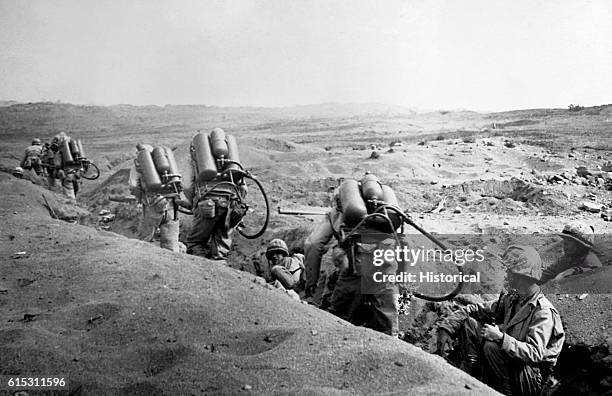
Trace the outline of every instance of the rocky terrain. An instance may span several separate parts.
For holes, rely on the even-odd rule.
[[[89,394],[162,394],[185,389],[192,393],[355,393],[390,392],[434,393],[491,392],[481,384],[435,357],[400,341],[352,326],[254,281],[255,266],[265,269],[264,246],[273,237],[284,237],[292,247],[298,247],[318,216],[280,216],[275,208],[322,210],[330,205],[331,191],[341,178],[359,178],[367,169],[394,188],[401,204],[423,228],[459,245],[487,246],[493,256],[520,236],[536,241],[548,266],[560,253],[558,233],[567,222],[581,222],[595,227],[597,253],[606,267],[568,280],[546,292],[561,313],[569,337],[557,370],[566,393],[602,394],[612,385],[612,316],[609,311],[611,299],[612,223],[601,216],[612,204],[612,137],[612,105],[573,111],[562,109],[540,109],[487,114],[464,111],[419,113],[395,107],[326,105],[277,109],[219,108],[202,106],[94,107],[38,103],[0,107],[0,170],[9,171],[18,163],[32,136],[47,140],[61,130],[84,141],[89,158],[99,165],[103,173],[97,181],[84,181],[77,206],[65,204],[60,196],[47,190],[44,181],[27,174],[34,184],[0,172],[4,189],[0,297],[2,353],[10,358],[0,368],[0,374],[33,370],[45,373],[52,367],[60,367],[74,379],[71,390]],[[169,145],[185,167],[189,142],[197,130],[207,131],[220,126],[238,138],[242,163],[261,181],[271,202],[272,215],[267,233],[257,241],[236,237],[229,269],[192,257],[146,247],[134,239],[140,214],[134,205],[108,201],[109,194],[126,194],[128,169],[138,142]],[[400,324],[410,342],[431,352],[437,320],[456,303],[428,304],[415,299]],[[495,293],[501,285],[500,266],[490,262],[486,287],[478,293]],[[57,211],[78,224],[52,219],[42,201],[43,192]],[[263,216],[261,198],[252,187],[253,219]],[[99,221],[102,209],[114,215],[113,221]],[[189,226],[189,216],[182,216],[183,228]],[[580,370],[569,368],[580,360]]]

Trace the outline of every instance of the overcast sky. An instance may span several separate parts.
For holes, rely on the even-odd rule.
[[[328,102],[373,102],[404,105],[425,109],[447,109],[500,110],[539,107],[565,107],[570,104],[592,105],[612,103],[612,1],[463,0],[459,1],[359,0],[184,1],[74,0],[0,0],[0,99],[24,101],[48,100],[84,104],[184,104],[282,106]]]

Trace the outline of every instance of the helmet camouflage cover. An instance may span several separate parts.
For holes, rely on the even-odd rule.
[[[542,272],[542,262],[539,254],[532,246],[512,245],[507,248],[502,257],[507,267],[508,271],[514,274],[523,275],[538,280],[541,278]]]
[[[266,258],[270,258],[273,253],[278,252],[279,252],[285,256],[289,256],[289,252],[286,243],[281,239],[276,238],[278,239],[273,239],[268,245],[266,252]]]

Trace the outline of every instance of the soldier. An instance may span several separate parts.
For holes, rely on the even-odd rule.
[[[507,267],[507,277],[511,292],[507,294],[502,294],[498,300],[482,304],[470,304],[448,317],[440,326],[438,330],[437,353],[444,355],[451,342],[453,335],[458,335],[462,369],[474,376],[479,377],[486,383],[504,394],[539,395],[558,358],[562,348],[565,336],[559,313],[539,289],[537,282],[541,275],[541,259],[534,247],[513,245],[504,252],[503,259]]]
[[[367,173],[357,188],[358,182],[354,180],[345,180],[335,193],[334,199],[335,205],[323,221],[319,223],[305,241],[306,264],[306,295],[311,297],[318,282],[321,258],[329,241],[335,236],[339,244],[333,249],[333,258],[339,273],[331,297],[329,311],[334,314],[356,325],[362,325],[394,336],[398,334],[398,294],[397,286],[388,282],[373,282],[373,254],[376,249],[395,249],[396,241],[392,235],[395,230],[389,230],[387,224],[380,225],[374,222],[362,221],[357,224],[350,224],[341,208],[346,209],[357,206],[355,202],[359,201],[364,211],[371,202],[363,188],[366,182],[382,187],[375,176]],[[395,274],[399,264],[394,260],[385,260],[379,269],[386,274]],[[353,192],[343,194],[342,189]],[[342,198],[347,200],[352,202],[342,202]]]
[[[567,224],[560,235],[563,239],[563,248],[564,254],[557,263],[550,266],[543,271],[543,275],[538,284],[544,284],[551,280],[558,281],[568,276],[589,271],[602,266],[602,264],[598,257],[593,253],[594,235],[593,227],[580,224]]]
[[[60,149],[60,145],[66,140],[70,139],[63,131],[54,136],[50,145],[42,151],[41,157],[42,166],[47,169],[47,178],[50,187],[54,187],[58,178],[61,182],[62,193],[71,201],[76,201],[76,194],[78,190],[80,176],[77,168],[69,167],[63,158]]]
[[[212,158],[214,152],[209,145],[212,141],[225,143],[223,154],[228,155],[228,148],[225,133],[221,128],[215,128],[211,133],[210,138],[206,135],[200,133],[195,136],[190,149],[192,157],[191,166],[186,170],[184,191],[187,201],[179,201],[179,205],[191,209],[194,215],[191,228],[186,238],[187,253],[204,257],[215,260],[226,260],[230,251],[233,237],[233,232],[240,223],[247,211],[247,205],[242,202],[247,193],[246,185],[240,175],[231,176],[227,173],[218,171],[215,164],[220,158]],[[202,177],[204,173],[211,176]]]
[[[22,168],[18,166],[13,170],[12,175],[16,177],[17,178],[22,179],[24,175],[23,169]]]
[[[34,138],[32,141],[31,146],[27,147],[25,150],[24,156],[20,164],[21,167],[26,170],[34,170],[37,175],[40,175],[42,171],[41,162],[41,156],[43,147],[40,139]]]
[[[46,174],[49,186],[54,186],[57,178],[56,174],[58,170],[61,166],[61,160],[60,156],[58,152],[59,148],[57,145],[53,146],[49,143],[45,143],[42,150],[41,155],[41,163],[43,171]]]
[[[269,244],[266,251],[266,256],[269,266],[272,279],[279,282],[286,290],[294,290],[300,285],[302,277],[304,274],[304,255],[299,253],[290,254],[286,244],[282,239],[273,239]]]
[[[144,165],[135,160],[130,170],[129,180],[128,182],[131,194],[135,196],[138,203],[142,206],[143,212],[143,216],[138,236],[139,239],[152,242],[159,229],[160,247],[177,252],[184,250],[184,246],[179,241],[179,222],[178,218],[174,219],[171,210],[171,203],[167,196],[160,190],[156,191],[148,187],[143,179],[143,167]],[[153,153],[153,147],[146,144],[137,144],[137,149],[138,153],[143,150],[147,150]]]
[[[323,255],[327,252],[334,235],[334,229],[339,229],[343,223],[342,214],[338,208],[339,194],[337,190],[334,193],[334,205],[325,218],[317,224],[304,242],[306,282],[305,289],[305,299],[312,299],[315,293],[319,280],[321,269],[321,263]]]

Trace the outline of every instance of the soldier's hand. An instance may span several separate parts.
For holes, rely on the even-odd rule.
[[[452,349],[452,335],[446,330],[441,328],[438,330],[437,337],[436,354],[443,356],[445,355],[447,350]]]
[[[501,340],[503,336],[503,334],[500,330],[497,325],[495,325],[485,324],[482,329],[481,332],[482,337],[486,339],[487,340],[496,342]]]

